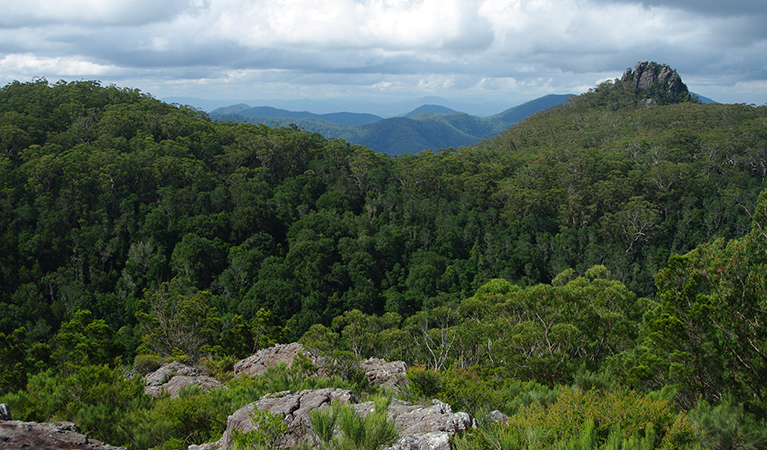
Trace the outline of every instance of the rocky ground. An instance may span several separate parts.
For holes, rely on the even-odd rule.
[[[111,446],[89,438],[82,434],[75,424],[68,422],[44,423],[25,422],[10,420],[1,420],[0,425],[0,449],[20,449],[24,448],[40,450],[87,450],[105,450],[109,449],[117,450],[122,448]]]
[[[279,415],[287,424],[289,430],[280,444],[281,448],[289,448],[303,441],[319,444],[309,424],[309,413],[316,408],[329,407],[332,401],[352,405],[357,414],[364,415],[373,409],[373,402],[359,403],[351,391],[329,388],[296,392],[290,391],[269,394],[235,412],[228,418],[227,429],[219,441],[190,447],[190,450],[225,450],[233,448],[233,435],[237,432],[247,432],[255,428],[250,414],[257,409]],[[389,450],[450,450],[450,437],[476,427],[475,419],[466,413],[454,413],[448,404],[436,400],[424,405],[413,404],[394,398],[389,406],[388,415],[398,427],[400,438]],[[0,448],[69,449],[119,449],[88,438],[82,434],[75,424],[66,422],[50,423],[38,423],[14,421],[6,405],[0,405]],[[220,382],[206,375],[199,369],[176,362],[172,362],[145,376],[145,392],[155,397],[165,394],[175,397],[183,387],[193,385],[207,390],[225,388]],[[324,362],[298,344],[294,343],[264,349],[234,365],[235,376],[263,374],[267,368],[279,364],[291,365],[298,355],[306,356],[320,369]],[[405,364],[401,361],[389,362],[379,359],[371,359],[358,363],[369,381],[397,392],[407,383]]]
[[[329,389],[307,390],[298,392],[288,391],[270,394],[240,409],[229,417],[226,431],[219,441],[198,446],[191,446],[189,450],[227,450],[233,448],[233,435],[237,432],[245,433],[255,428],[250,415],[257,409],[281,416],[288,426],[288,432],[280,444],[281,448],[292,448],[304,440],[315,445],[319,444],[310,428],[309,413],[316,408],[328,407],[335,401],[344,404],[352,404],[356,413],[365,416],[373,407],[373,402],[358,403],[352,392],[347,390],[328,388]],[[435,400],[427,405],[413,404],[394,398],[388,410],[389,419],[394,421],[400,433],[400,439],[388,449],[395,450],[450,450],[450,437],[471,428],[476,428],[476,421],[467,413],[454,413],[448,404]]]

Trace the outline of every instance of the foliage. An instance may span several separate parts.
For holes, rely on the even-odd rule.
[[[28,383],[27,390],[5,396],[2,401],[8,403],[12,409],[15,418],[30,421],[66,420],[77,423],[85,433],[101,441],[124,443],[131,442],[139,431],[132,426],[132,415],[148,408],[150,398],[143,393],[143,380],[138,377],[126,377],[126,373],[120,368],[112,369],[106,366],[86,365],[77,368],[66,376],[57,374],[50,370],[31,376]]]
[[[767,424],[764,419],[759,420],[753,415],[744,410],[743,405],[736,403],[732,397],[728,395],[720,405],[713,406],[705,400],[701,400],[690,413],[690,417],[693,423],[697,424],[704,432],[701,441],[705,448],[726,449],[749,449],[764,448],[767,444]]]
[[[209,350],[209,346],[221,326],[221,321],[215,308],[210,306],[209,301],[212,293],[205,291],[200,291],[190,295],[186,295],[180,292],[175,282],[165,283],[156,291],[147,293],[148,313],[139,311],[136,315],[143,329],[142,341],[150,350],[162,356],[187,356],[195,360],[202,354]]]
[[[338,443],[338,450],[375,450],[392,443],[398,438],[398,430],[393,421],[388,420],[388,407],[392,398],[378,395],[374,400],[374,407],[364,415],[357,414],[350,405],[340,405],[337,419],[340,432]]]
[[[288,427],[280,415],[271,413],[268,411],[262,411],[256,408],[250,414],[253,425],[253,430],[236,433],[233,438],[234,448],[238,450],[255,448],[258,449],[276,449],[288,431]]]
[[[644,316],[643,339],[636,348],[628,353],[625,362],[627,380],[637,386],[658,388],[664,385],[674,385],[679,391],[677,402],[691,410],[700,396],[711,402],[731,393],[742,401],[765,397],[764,384],[767,379],[767,366],[765,362],[765,332],[761,324],[765,319],[764,301],[767,288],[765,250],[767,246],[766,235],[761,231],[767,200],[767,193],[763,193],[757,204],[752,231],[743,238],[727,242],[719,240],[702,245],[684,256],[674,256],[669,259],[669,266],[658,273],[656,280],[659,292],[658,302]]]
[[[673,413],[667,400],[655,400],[630,391],[618,390],[601,393],[596,391],[563,390],[555,402],[547,406],[536,403],[522,408],[517,414],[510,417],[507,425],[501,424],[489,425],[474,433],[457,441],[456,448],[463,449],[542,449],[547,448],[570,449],[620,449],[689,448],[695,444],[697,438],[694,428],[686,416]]]
[[[336,386],[367,393],[375,391],[352,362],[374,356],[409,363],[413,398],[436,397],[471,411],[502,409],[518,425],[465,443],[487,447],[559,445],[563,446],[682,447],[696,442],[694,422],[720,441],[762,446],[757,429],[765,418],[767,375],[765,320],[767,209],[767,108],[744,105],[705,105],[668,98],[649,108],[636,107],[646,96],[624,82],[609,82],[473,147],[392,157],[297,128],[214,122],[195,109],[164,104],[141,92],[92,82],[52,83],[42,79],[0,87],[0,376],[0,394],[21,419],[32,420],[72,419],[93,437],[133,448],[200,442],[221,433],[225,416],[269,391]],[[140,379],[126,376],[123,360],[144,373],[169,358],[201,362],[226,381],[232,362],[272,343],[297,340],[337,358],[331,378],[320,378],[304,364],[271,369],[266,378],[232,379],[226,392],[189,391],[177,399],[145,397]],[[612,403],[627,413],[604,414]]]
[[[331,405],[331,407],[323,407],[312,410],[309,414],[309,420],[312,429],[319,440],[321,445],[327,447],[331,445],[340,409],[337,405]]]

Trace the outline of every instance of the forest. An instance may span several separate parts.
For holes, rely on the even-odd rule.
[[[180,448],[219,437],[232,411],[268,392],[303,386],[348,385],[363,395],[369,390],[342,362],[374,356],[408,363],[412,400],[437,398],[476,415],[496,408],[510,416],[510,425],[473,433],[453,442],[460,449],[555,448],[767,448],[767,181],[767,107],[741,104],[700,104],[688,95],[671,96],[654,85],[641,93],[629,82],[610,80],[474,146],[391,156],[297,128],[213,121],[197,109],[160,102],[147,93],[92,81],[56,82],[38,79],[0,87],[0,402],[12,405],[15,418],[38,421],[71,420],[96,439],[130,448]],[[265,346],[295,340],[340,360],[334,378],[311,377],[283,368],[263,379],[231,379],[231,364]],[[200,365],[230,386],[225,392],[190,392],[177,399],[146,397],[139,374],[172,358]],[[593,444],[572,444],[585,435]]]

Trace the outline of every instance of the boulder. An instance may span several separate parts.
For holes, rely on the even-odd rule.
[[[219,381],[211,377],[205,376],[200,369],[188,366],[179,362],[174,361],[163,365],[156,371],[149,374],[145,377],[145,393],[157,398],[164,393],[168,393],[173,398],[177,397],[182,388],[194,385],[198,386],[202,389],[208,390],[224,387]]]
[[[508,416],[498,410],[493,410],[488,413],[488,419],[490,423],[497,424],[507,425],[509,420]]]
[[[434,399],[430,405],[414,404],[394,398],[389,407],[389,418],[394,420],[402,437],[417,435],[423,433],[444,432],[450,435],[460,434],[471,428],[476,428],[476,421],[471,415],[461,412],[454,414],[449,404]],[[373,402],[365,402],[354,406],[358,413],[364,415],[373,408]]]
[[[398,393],[408,382],[406,375],[406,364],[402,361],[388,362],[382,359],[372,358],[363,361],[359,363],[360,368],[364,371],[369,383],[378,385],[380,387],[389,388]]]
[[[15,421],[1,421],[0,426],[0,449],[12,449],[27,448],[41,450],[51,450],[68,449],[77,450],[81,449],[100,450],[113,450],[124,449],[120,447],[111,446],[89,438],[81,433],[78,427],[70,422],[42,423]]]
[[[298,355],[302,355],[311,359],[313,364],[317,366],[318,358],[308,351],[299,343],[292,343],[288,344],[278,344],[274,346],[260,350],[255,354],[245,359],[238,362],[234,365],[234,376],[238,377],[243,375],[256,376],[263,374],[270,367],[284,363],[289,367]]]
[[[286,391],[267,395],[237,411],[228,418],[226,431],[219,441],[198,446],[191,446],[189,450],[225,450],[233,448],[233,437],[236,431],[244,433],[255,429],[251,416],[256,408],[283,417],[288,427],[288,433],[280,444],[281,448],[294,447],[303,441],[318,444],[310,427],[309,412],[314,409],[329,405],[334,401],[353,404],[356,412],[361,415],[369,413],[374,406],[373,402],[357,403],[353,394],[346,390],[329,388],[316,390],[306,390],[298,392]],[[399,450],[448,450],[450,437],[476,427],[476,422],[473,417],[465,413],[454,413],[448,404],[435,400],[429,405],[416,405],[394,398],[389,407],[389,419],[393,420],[400,432],[400,439],[389,448]]]
[[[182,389],[189,386],[197,386],[201,389],[207,391],[214,389],[226,388],[223,384],[216,379],[208,376],[193,376],[175,375],[168,382],[163,384],[161,388],[161,392],[167,392],[171,398],[176,398]]]
[[[445,432],[431,432],[429,433],[421,433],[416,435],[403,437],[396,443],[384,450],[451,450],[450,439],[450,434]]]

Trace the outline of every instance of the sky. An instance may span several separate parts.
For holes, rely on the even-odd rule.
[[[431,96],[474,102],[488,101],[513,105],[548,94],[582,93],[603,80],[618,78],[639,60],[658,61],[676,69],[691,91],[724,103],[767,104],[767,1],[759,0],[233,0],[0,0],[0,84],[44,77],[50,81],[97,80],[106,85],[135,88],[159,98],[180,97],[220,100],[233,104],[250,99],[370,100],[382,102]]]

